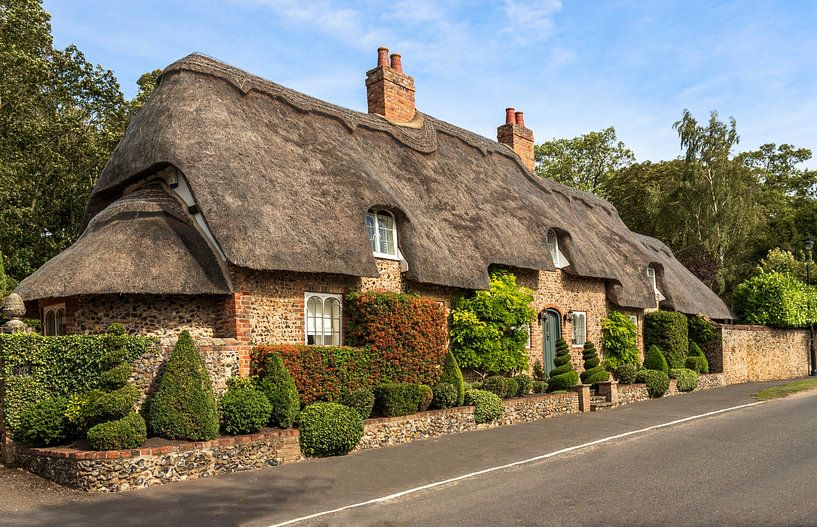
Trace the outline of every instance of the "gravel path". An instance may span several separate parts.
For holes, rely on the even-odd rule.
[[[79,503],[92,501],[95,497],[94,495],[66,488],[19,469],[11,469],[0,465],[0,514],[14,512],[23,513],[44,507],[69,503]]]

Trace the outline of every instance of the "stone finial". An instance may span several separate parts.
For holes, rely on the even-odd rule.
[[[2,332],[7,333],[12,333],[18,331],[26,331],[27,325],[19,319],[26,314],[26,309],[22,299],[17,293],[11,293],[3,302],[0,308],[0,313],[9,320],[2,326]]]

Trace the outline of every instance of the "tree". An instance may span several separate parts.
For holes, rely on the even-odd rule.
[[[536,172],[540,175],[588,192],[604,195],[604,185],[613,173],[634,164],[635,157],[632,151],[616,138],[616,133],[613,126],[597,132],[594,131],[571,139],[556,139],[545,142],[535,147]]]
[[[131,115],[137,114],[151,96],[156,87],[158,78],[162,72],[161,68],[142,74],[137,81],[137,85],[139,89],[135,97],[129,103],[129,108]]]

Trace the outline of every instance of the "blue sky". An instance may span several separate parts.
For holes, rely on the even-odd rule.
[[[817,151],[817,1],[738,1],[512,0],[485,2],[413,0],[344,2],[332,0],[70,0],[44,0],[51,15],[55,45],[77,44],[90,60],[116,72],[126,96],[135,94],[135,82],[141,73],[164,66],[193,51],[199,51],[289,87],[353,109],[366,111],[364,72],[375,65],[377,47],[382,44],[403,55],[404,70],[415,78],[417,107],[425,112],[494,139],[507,105],[524,111],[527,126],[534,130],[537,142],[556,137],[570,137],[612,125],[640,160],[671,159],[679,154],[678,140],[671,126],[687,107],[702,121],[711,110],[736,118],[743,151],[767,142],[789,143]],[[806,166],[817,168],[814,158]]]

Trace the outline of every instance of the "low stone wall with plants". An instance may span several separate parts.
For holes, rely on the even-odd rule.
[[[646,384],[640,383],[634,384],[618,384],[617,389],[617,404],[622,405],[646,400],[650,399]],[[719,373],[712,374],[700,374],[698,385],[694,391],[697,391],[725,386],[724,374]],[[679,392],[677,388],[677,379],[670,379],[669,388],[665,396],[677,395],[685,392]]]
[[[723,367],[724,380],[726,384],[732,384],[794,378],[808,375],[810,362],[809,351],[809,331],[805,329],[780,329],[761,326],[737,325],[733,326],[720,326],[722,340],[719,352]]]

